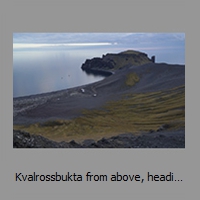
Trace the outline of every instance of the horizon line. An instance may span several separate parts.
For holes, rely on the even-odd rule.
[[[29,48],[33,48],[50,47],[57,47],[74,46],[104,46],[115,45],[118,43],[114,42],[116,43],[104,42],[93,42],[89,43],[13,43],[13,49]]]

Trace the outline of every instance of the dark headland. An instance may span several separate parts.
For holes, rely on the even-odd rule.
[[[17,98],[13,98],[13,147],[18,148],[104,148],[185,148],[185,66],[181,65],[161,63],[155,63],[155,57],[149,58],[145,53],[129,50],[118,54],[107,54],[102,56],[102,58],[94,58],[86,60],[81,67],[88,73],[102,73],[109,75],[103,80],[90,84],[60,91]]]
[[[109,75],[113,74],[116,70],[124,68],[131,65],[137,66],[148,63],[155,62],[155,56],[151,56],[153,57],[150,59],[148,58],[147,54],[141,52],[130,50],[116,54],[110,53],[102,56],[102,58],[96,57],[97,58],[88,59],[83,63],[81,68],[88,73],[93,73],[105,75]]]

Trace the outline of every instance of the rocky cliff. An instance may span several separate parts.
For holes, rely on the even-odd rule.
[[[108,75],[112,73],[118,69],[120,69],[128,65],[131,66],[129,65],[137,66],[148,63],[151,63],[155,61],[155,57],[154,55],[151,59],[149,58],[148,58],[147,54],[141,52],[130,50],[128,50],[117,54],[109,53],[105,55],[102,56],[102,58],[96,58],[88,59],[83,63],[81,68],[87,72],[102,73],[105,75],[109,74]]]

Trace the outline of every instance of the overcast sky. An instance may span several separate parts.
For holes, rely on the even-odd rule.
[[[185,33],[13,33],[13,48],[27,47],[26,45],[32,44],[32,47],[37,47],[41,44],[49,44],[46,46],[57,45],[86,45],[109,45],[113,44],[118,45],[132,45],[136,47],[155,48],[166,47],[185,48]]]

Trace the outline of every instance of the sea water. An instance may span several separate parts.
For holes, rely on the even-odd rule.
[[[86,74],[86,73],[82,71],[81,66],[85,61],[87,57],[91,58],[92,53],[78,51],[54,50],[30,50],[26,51],[13,51],[13,96],[16,97],[42,93],[60,90],[74,87],[98,81],[105,77],[98,75]]]

